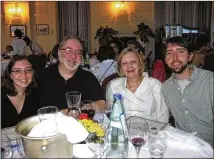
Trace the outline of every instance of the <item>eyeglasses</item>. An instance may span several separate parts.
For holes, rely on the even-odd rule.
[[[122,62],[121,65],[123,67],[128,67],[129,65],[133,66],[137,64],[137,61],[131,61],[129,62]]]
[[[20,69],[13,70],[10,72],[13,72],[15,74],[20,75],[24,73],[27,74],[32,74],[33,73],[33,69],[32,68],[28,68],[24,70]]]
[[[81,50],[74,50],[71,48],[65,48],[63,49],[59,49],[61,50],[65,50],[67,54],[68,53],[72,53],[71,54],[75,53],[77,56],[81,56],[83,51]]]

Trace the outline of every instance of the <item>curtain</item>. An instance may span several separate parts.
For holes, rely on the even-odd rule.
[[[89,37],[89,17],[90,13],[89,8],[89,2],[83,1],[79,1],[78,4],[78,35],[82,40],[87,41],[88,41]]]
[[[180,1],[181,2],[177,1],[176,2],[170,1],[164,1],[166,2],[161,1],[157,2],[156,0],[155,5],[155,19],[156,19],[155,23],[156,29],[162,27],[160,26],[168,24],[172,25],[179,24],[184,26],[193,27],[198,27],[202,30],[200,31],[205,31],[209,32],[210,30],[211,20],[212,2],[198,1],[199,2],[193,1],[188,2]]]
[[[175,20],[174,17],[174,13],[175,3],[170,1],[164,2],[157,2],[156,0],[155,5],[155,22],[156,28],[160,28],[163,25],[170,24],[170,25],[175,23],[174,20]]]
[[[88,30],[89,26],[89,2],[83,1],[61,1],[59,2],[58,2],[59,22],[59,29],[60,41],[66,36],[78,36],[83,40],[87,42],[89,38],[89,34]]]
[[[211,25],[212,8],[212,3],[211,1],[209,2],[197,2],[200,4],[196,6],[198,7],[197,11],[197,21],[198,27],[202,28],[205,31],[207,31],[207,28],[209,33]]]

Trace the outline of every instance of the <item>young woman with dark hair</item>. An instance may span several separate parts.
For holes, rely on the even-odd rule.
[[[39,103],[39,98],[38,93],[36,88],[36,84],[34,78],[34,72],[32,68],[32,66],[27,57],[23,56],[15,56],[9,63],[4,75],[2,82],[1,91],[2,89],[1,96],[1,100],[2,108],[1,106],[2,115],[1,120],[2,118],[1,126],[2,124],[2,128],[14,126],[19,122],[24,119],[26,118],[37,114],[37,110],[40,108]]]

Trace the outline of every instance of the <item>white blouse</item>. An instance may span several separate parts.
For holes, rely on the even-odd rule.
[[[114,93],[118,93],[122,94],[123,98],[123,103],[125,111],[126,116],[135,115],[167,123],[169,118],[169,112],[164,100],[161,89],[161,84],[162,83],[155,79],[148,76],[148,73],[144,72],[143,75],[144,76],[143,80],[135,92],[136,93],[132,93],[129,89],[126,88],[127,78],[121,77],[123,78],[117,78],[109,82],[107,86],[106,96],[106,100],[109,101],[113,101],[113,95]]]

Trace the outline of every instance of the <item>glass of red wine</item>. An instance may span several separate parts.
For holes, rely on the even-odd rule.
[[[135,148],[136,152],[136,157],[139,158],[139,154],[142,147],[143,146],[144,146],[148,138],[148,125],[146,121],[147,120],[141,119],[137,120],[131,120],[129,123],[128,132],[129,130],[129,139],[131,143],[132,143]]]
[[[91,100],[83,100],[81,103],[81,113],[85,113],[89,115],[87,116],[91,119],[93,119],[93,117],[95,113],[96,107],[95,108],[95,103]]]

